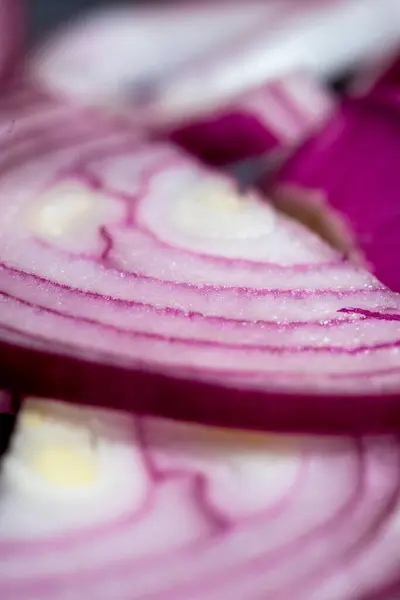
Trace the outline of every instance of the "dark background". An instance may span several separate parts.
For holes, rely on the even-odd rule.
[[[80,11],[91,8],[95,6],[123,4],[124,0],[27,0],[29,14],[30,28],[30,33],[29,37],[31,43],[60,23],[65,21],[74,16],[79,14]],[[151,0],[129,0],[129,4],[137,4],[144,3],[148,4]]]

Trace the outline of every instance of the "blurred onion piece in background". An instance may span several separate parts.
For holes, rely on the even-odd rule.
[[[400,38],[400,7],[397,0],[341,0],[319,1],[299,0],[250,1],[244,2],[180,3],[147,7],[119,7],[92,11],[54,32],[37,51],[31,62],[31,75],[53,93],[84,103],[106,105],[111,111],[122,110],[147,129],[167,134],[172,131],[173,139],[210,162],[219,164],[261,154],[277,146],[299,141],[319,125],[331,108],[328,95],[310,81],[310,76],[325,80],[349,68],[358,61],[395,44]]]
[[[87,102],[132,105],[150,125],[170,123],[195,116],[203,111],[218,107],[235,97],[263,85],[268,81],[301,70],[325,79],[340,72],[356,62],[400,41],[400,7],[397,0],[333,0],[325,1],[273,0],[268,2],[252,0],[246,2],[180,3],[149,7],[118,7],[93,11],[55,32],[38,51],[33,63],[33,70],[41,81],[53,91]]]

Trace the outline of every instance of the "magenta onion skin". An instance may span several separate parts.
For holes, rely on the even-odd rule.
[[[279,195],[298,197],[300,202],[307,204],[307,193],[310,200],[320,199],[323,203],[322,210],[341,221],[348,251],[366,264],[379,280],[395,291],[400,291],[400,272],[398,231],[400,225],[398,163],[400,132],[400,105],[383,99],[389,94],[393,101],[396,97],[385,84],[364,98],[351,98],[344,100],[341,107],[321,133],[312,139],[285,165],[276,182]]]
[[[400,424],[399,397],[398,393],[380,395],[370,394],[351,396],[343,394],[311,395],[298,392],[269,393],[252,389],[233,388],[216,383],[203,382],[170,374],[161,374],[157,371],[118,364],[112,365],[109,357],[97,356],[97,361],[66,356],[61,348],[61,355],[53,351],[40,351],[20,345],[1,342],[0,347],[0,361],[4,368],[0,375],[1,385],[8,386],[18,381],[23,390],[49,398],[57,394],[68,402],[92,406],[112,407],[130,412],[134,410],[144,414],[158,415],[218,426],[226,426],[252,430],[270,430],[280,432],[302,431],[311,433],[386,432],[397,432]]]
[[[60,600],[65,597],[106,599],[193,600],[256,600],[267,597],[276,600],[313,600],[388,600],[399,591],[399,539],[400,455],[398,439],[394,437],[294,437],[220,430],[167,421],[39,402],[27,404],[20,415],[18,428],[1,472],[3,493],[0,499],[0,593],[11,600]],[[60,461],[76,456],[86,468],[80,480],[70,479],[67,469],[62,479],[56,463],[48,463],[49,452]]]
[[[89,404],[108,405],[111,397],[115,407],[217,424],[269,429],[372,430],[394,429],[399,423],[399,296],[388,291],[369,274],[344,261],[342,256],[300,225],[278,214],[255,193],[238,201],[232,181],[209,170],[172,146],[145,143],[128,130],[125,122],[104,120],[98,113],[64,107],[28,90],[2,100],[4,130],[15,122],[0,159],[2,197],[15,199],[2,213],[0,291],[2,295],[0,359],[2,387]]]

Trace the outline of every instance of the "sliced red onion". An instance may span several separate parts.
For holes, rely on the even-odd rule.
[[[364,98],[352,98],[344,100],[337,113],[321,133],[309,141],[286,165],[279,177],[278,194],[289,211],[300,210],[306,206],[322,218],[323,213],[331,226],[330,232],[347,252],[365,263],[381,281],[396,291],[400,291],[399,232],[400,223],[398,159],[400,148],[400,103],[394,70],[374,86]],[[340,228],[336,232],[332,231],[333,222]]]
[[[257,600],[268,597],[272,600],[330,600],[389,599],[384,590],[396,591],[400,567],[400,447],[397,439],[387,437],[351,438],[282,437],[214,429],[69,406],[47,401],[28,400],[20,414],[19,423],[1,472],[0,521],[0,595],[10,600],[57,600],[86,597],[101,600],[198,600]]]
[[[33,98],[25,103],[16,97],[3,100],[3,128],[12,128],[0,153],[1,225],[0,243],[1,267],[1,384],[5,387],[17,386],[29,392],[106,405],[112,396],[115,406],[173,416],[244,427],[344,429],[349,427],[376,429],[397,427],[400,421],[398,398],[400,386],[400,300],[367,272],[352,265],[308,229],[278,213],[255,192],[241,198],[229,178],[212,172],[170,145],[142,143],[128,131],[89,112],[78,112]]]

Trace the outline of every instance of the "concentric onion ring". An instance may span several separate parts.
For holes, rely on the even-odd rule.
[[[169,422],[30,401],[21,412],[19,429],[3,469],[0,505],[0,593],[9,600],[60,600],[65,597],[106,599],[193,600],[256,600],[267,597],[273,600],[357,600],[362,597],[384,598],[380,591],[397,580],[400,566],[400,446],[394,438],[297,438],[250,434]],[[98,466],[94,480],[59,478],[56,464],[44,470],[46,452],[54,454],[55,443],[64,447],[63,462],[74,459],[67,451],[72,443],[81,465],[89,460],[84,448],[91,448]],[[117,480],[125,481],[117,494]]]
[[[29,100],[0,154],[1,251],[1,341],[2,381],[5,386],[16,384],[29,391],[92,403],[108,403],[110,385],[121,407],[254,427],[394,427],[400,418],[397,401],[400,385],[399,296],[389,291],[368,273],[356,268],[304,227],[277,213],[257,194],[239,197],[231,180],[211,172],[169,145],[145,144],[117,125],[85,112],[79,114],[51,104],[46,107]],[[3,103],[3,127],[10,127],[10,111],[19,111],[9,99]]]

